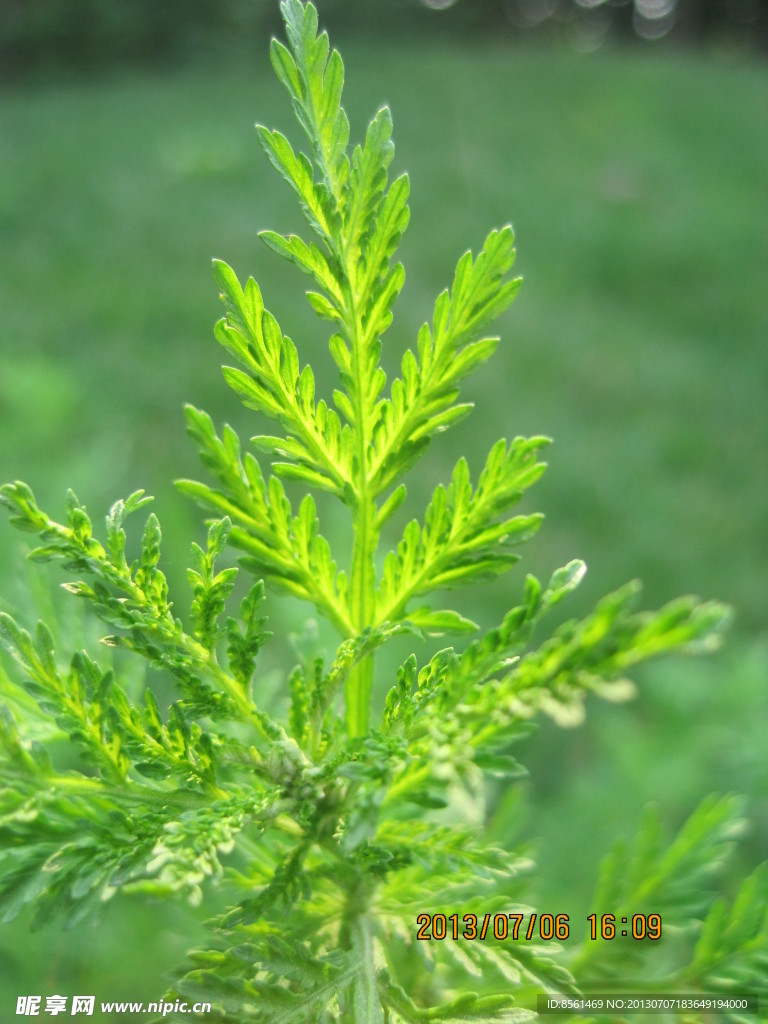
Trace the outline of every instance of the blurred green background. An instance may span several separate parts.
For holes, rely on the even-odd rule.
[[[386,345],[385,363],[392,374],[466,246],[478,247],[490,227],[513,222],[524,289],[499,326],[503,341],[493,362],[464,389],[477,411],[434,446],[411,484],[408,507],[415,515],[462,451],[475,471],[498,435],[544,433],[554,437],[549,470],[525,506],[547,513],[546,525],[509,578],[461,599],[466,611],[489,626],[517,599],[525,570],[544,576],[572,557],[585,557],[590,574],[568,610],[576,615],[631,577],[643,578],[648,607],[689,591],[732,603],[737,623],[724,652],[707,660],[657,663],[641,675],[639,699],[623,707],[590,706],[588,725],[568,733],[545,726],[518,754],[532,769],[530,782],[498,794],[493,828],[502,842],[534,838],[541,870],[534,892],[544,910],[586,915],[598,861],[616,835],[633,833],[645,803],[658,802],[670,831],[712,790],[744,792],[752,827],[736,862],[748,867],[768,852],[768,637],[764,618],[768,563],[766,268],[768,74],[760,56],[761,5],[679,5],[654,44],[640,29],[649,6],[555,3],[552,14],[521,26],[521,5],[358,5],[335,2],[327,10],[347,67],[347,107],[356,137],[382,101],[392,105],[398,169],[412,174],[412,222],[401,249],[408,277]],[[142,486],[155,495],[165,537],[166,566],[180,609],[186,604],[184,570],[190,542],[201,537],[200,515],[173,491],[172,479],[199,473],[183,429],[182,402],[191,401],[250,436],[261,429],[224,386],[210,326],[221,315],[209,263],[214,255],[260,280],[267,303],[325,383],[333,381],[325,338],[302,299],[304,281],[258,243],[258,228],[300,229],[292,198],[258,150],[252,121],[290,129],[290,108],[268,67],[267,48],[276,8],[234,2],[184,28],[170,17],[158,27],[140,4],[90,5],[91,44],[42,2],[5,10],[0,118],[0,479],[24,478],[56,516],[71,485],[97,520],[116,498]],[[98,925],[28,934],[26,919],[0,931],[0,1018],[12,1014],[17,994],[90,991],[102,999],[158,999],[171,968],[198,937],[199,910],[116,900]],[[29,622],[60,580],[35,568],[34,582],[22,584],[23,540],[0,521],[0,602]],[[296,630],[295,604],[272,600],[273,629]],[[288,643],[275,640],[267,667],[289,664]],[[346,522],[333,520],[326,527],[344,552]],[[98,17],[110,8],[118,22],[106,29]]]

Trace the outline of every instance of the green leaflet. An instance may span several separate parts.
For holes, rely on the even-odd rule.
[[[245,366],[249,373],[225,367],[225,379],[246,405],[263,412],[275,419],[289,432],[289,439],[274,441],[277,452],[310,471],[314,483],[342,496],[351,480],[351,432],[342,430],[337,415],[323,403],[314,404],[314,378],[310,366],[300,371],[296,349],[290,339],[283,336],[275,319],[264,309],[258,285],[250,278],[244,292],[230,268],[217,260],[214,264],[215,275],[228,311],[228,317],[216,326],[216,336],[221,344]]]
[[[309,494],[303,501],[298,516],[294,517],[292,507],[281,480],[275,475],[265,482],[258,463],[249,452],[242,460],[239,440],[233,430],[226,425],[220,439],[208,415],[188,406],[186,411],[189,433],[199,445],[202,459],[218,477],[220,489],[186,480],[177,481],[177,487],[208,510],[228,516],[234,524],[228,542],[248,553],[247,564],[288,592],[310,601],[346,635],[354,634],[348,609],[346,573],[337,571],[327,541],[320,533],[314,500]]]
[[[201,954],[200,960],[214,960],[211,969],[206,965],[184,977],[177,985],[176,991],[190,999],[212,1001],[219,1020],[235,1023],[247,1019],[262,1021],[266,1024],[303,1024],[329,1022],[337,1018],[325,1014],[325,1008],[335,993],[353,983],[363,967],[357,954],[337,951],[321,957],[315,956],[300,942],[272,935],[259,947],[245,943],[234,947],[231,968],[225,975],[216,970],[216,956]]]
[[[526,441],[519,438],[508,447],[504,441],[498,442],[491,451],[474,492],[471,487],[467,462],[462,458],[455,468],[449,489],[438,487],[426,512],[423,529],[414,519],[407,527],[396,552],[387,556],[377,598],[377,615],[382,622],[404,617],[408,600],[425,592],[482,581],[505,571],[520,557],[508,549],[527,540],[538,529],[542,517],[535,515],[502,519],[504,513],[520,499],[523,491],[541,475],[545,465],[536,462],[536,451],[549,442],[541,437]]]
[[[329,202],[338,203],[349,172],[349,162],[345,153],[349,136],[349,123],[340,103],[345,71],[338,51],[329,52],[328,35],[324,32],[318,33],[318,11],[310,4],[305,5],[296,0],[285,0],[281,5],[290,51],[276,39],[271,45],[271,58],[274,69],[293,99],[295,113],[312,146],[315,164],[321,171]]]
[[[716,900],[703,920],[692,963],[684,972],[685,981],[703,989],[724,992],[760,991],[768,969],[768,864],[763,864],[745,879],[731,903],[722,898]],[[730,1019],[742,1019],[738,1013],[732,1013]]]
[[[381,404],[375,432],[375,453],[371,469],[372,484],[376,493],[380,493],[407,470],[420,455],[431,436],[446,429],[471,410],[471,406],[456,403],[459,382],[491,356],[498,339],[482,337],[482,332],[513,300],[521,283],[520,279],[504,280],[514,263],[513,231],[509,226],[500,232],[491,231],[476,261],[468,251],[458,262],[451,291],[442,292],[435,305],[432,328],[425,324],[419,333],[416,356],[409,349],[402,360],[401,377],[393,382],[390,399]]]
[[[669,990],[717,993],[748,993],[760,989],[768,960],[768,901],[765,884],[766,865],[762,865],[744,881],[732,902],[716,895],[725,862],[745,827],[739,798],[710,796],[704,799],[670,843],[665,843],[657,813],[649,808],[641,829],[631,845],[620,839],[602,862],[593,906],[611,909],[617,921],[642,911],[661,913],[664,927],[691,936],[690,960],[665,982]],[[642,981],[643,954],[651,951],[634,941],[610,942],[599,940],[585,944],[573,960],[573,970],[580,985],[588,990],[619,977],[631,987],[632,976]],[[725,1014],[728,1019],[743,1021],[744,1017],[737,1011]]]
[[[425,1021],[442,1021],[448,1024],[458,1024],[470,1021],[486,1021],[490,1024],[514,1024],[534,1019],[536,1015],[531,1011],[508,1008],[508,1001],[504,996],[483,997],[474,992],[465,993],[444,1006],[425,1009],[419,1008],[401,987],[386,982],[382,983],[382,998],[385,1005],[396,1013],[398,1019],[411,1024],[420,1024]]]
[[[703,802],[685,823],[671,844],[664,848],[658,815],[650,808],[632,847],[620,841],[603,862],[595,898],[597,904],[616,906],[618,911],[629,906],[647,908],[655,899],[663,902],[671,921],[679,923],[696,916],[711,898],[710,888],[727,852],[744,829],[740,801],[733,797],[710,797]]]
[[[223,610],[227,599],[233,590],[238,569],[225,569],[218,573],[214,572],[215,561],[222,551],[231,530],[231,523],[226,518],[212,524],[208,533],[207,552],[195,543],[192,547],[194,567],[187,570],[187,577],[194,595],[191,612],[195,636],[207,650],[212,651],[223,630],[216,623]]]
[[[436,437],[472,411],[459,388],[496,350],[495,322],[519,291],[512,227],[491,231],[477,252],[466,251],[389,383],[380,364],[405,274],[396,252],[408,222],[409,178],[396,172],[391,111],[381,107],[356,145],[343,106],[344,67],[308,2],[283,0],[287,44],[273,40],[270,57],[305,140],[303,153],[278,130],[256,127],[266,157],[294,191],[309,228],[306,234],[259,234],[270,250],[304,275],[338,384],[327,397],[317,395],[317,338],[287,338],[255,282],[216,260],[212,269],[225,309],[214,335],[236,365],[224,367],[225,381],[257,418],[247,450],[226,423],[219,431],[206,412],[187,406],[187,428],[212,482],[181,480],[176,485],[209,514],[206,539],[192,545],[186,623],[161,567],[162,528],[150,512],[132,549],[125,523],[151,501],[140,489],[111,506],[103,537],[71,490],[63,523],[50,518],[21,481],[0,488],[13,525],[39,537],[30,559],[58,562],[67,576],[64,586],[110,628],[100,652],[58,650],[48,625],[31,631],[0,613],[0,641],[15,677],[0,676],[0,913],[8,920],[30,905],[37,924],[57,914],[72,925],[119,891],[200,900],[205,884],[228,885],[230,904],[214,923],[214,948],[196,949],[176,977],[172,995],[212,1001],[214,1019],[240,1024],[397,1024],[429,1021],[518,1023],[530,1018],[537,992],[571,993],[647,956],[637,945],[628,959],[602,941],[573,951],[548,941],[418,941],[415,918],[421,913],[531,915],[528,856],[490,842],[483,817],[487,779],[510,785],[526,771],[510,750],[541,713],[563,726],[579,723],[590,694],[617,701],[631,695],[634,666],[660,654],[711,650],[728,622],[727,608],[685,596],[652,613],[635,610],[640,586],[630,583],[534,644],[534,629],[581,583],[585,563],[572,559],[544,584],[529,574],[520,584],[520,597],[495,628],[486,629],[451,608],[444,591],[497,578],[514,566],[543,519],[522,502],[543,471],[544,436],[497,441],[473,483],[466,459],[458,458],[449,482],[437,486],[421,519],[395,523],[407,494],[404,479]],[[768,966],[764,868],[751,875],[731,900],[713,894],[712,877],[740,826],[733,799],[710,798],[667,844],[650,812],[634,845],[618,844],[602,866],[595,905],[603,911],[660,913],[689,939],[687,958],[668,969],[668,982],[704,988],[758,985]],[[258,656],[268,638],[265,595],[277,589],[306,602],[336,630],[340,642],[331,657],[309,645],[282,678],[281,700],[267,702]],[[389,680],[374,663],[383,645],[444,634],[474,638],[421,660],[412,652]],[[112,648],[165,675],[167,686],[139,685]],[[47,743],[68,735],[75,760],[60,771]],[[387,551],[381,534],[388,526],[399,539]]]

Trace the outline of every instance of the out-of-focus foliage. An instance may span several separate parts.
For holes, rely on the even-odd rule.
[[[329,0],[325,17],[332,29],[341,33],[375,31],[391,38],[404,35],[465,37],[467,32],[514,39],[562,37],[580,49],[593,50],[612,39],[656,41],[666,37],[689,43],[713,42],[750,48],[765,47],[768,42],[768,17],[761,0],[376,0],[367,4],[348,0]],[[270,0],[168,0],[163,3],[141,0],[6,0],[0,7],[0,76],[11,77],[31,71],[42,72],[65,68],[77,72],[109,69],[126,62],[145,64],[179,58],[200,51],[251,51],[255,40],[264,38],[279,27],[278,4]]]

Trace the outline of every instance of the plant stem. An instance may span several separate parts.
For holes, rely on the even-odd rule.
[[[346,714],[347,732],[350,739],[362,738],[368,733],[370,721],[369,708],[373,677],[373,658],[369,655],[353,670],[346,682]]]
[[[362,970],[355,983],[354,1004],[356,1024],[383,1024],[384,1019],[382,1006],[377,992],[376,973],[370,915],[366,913],[357,918],[354,928],[353,945],[361,958]]]
[[[339,942],[342,948],[354,950],[360,958],[360,968],[348,993],[349,1002],[347,1008],[356,1024],[383,1024],[384,1020],[382,1004],[378,996],[372,922],[370,910],[374,886],[369,879],[357,873],[348,890],[340,925]]]
[[[375,586],[374,555],[378,541],[376,526],[376,505],[369,493],[368,469],[370,434],[366,380],[367,376],[364,327],[358,311],[351,269],[345,256],[342,260],[347,280],[346,299],[347,312],[346,328],[352,354],[353,376],[352,401],[355,409],[357,453],[357,501],[354,520],[354,532],[350,595],[350,613],[358,635],[373,624]],[[349,738],[356,739],[365,736],[369,729],[371,692],[373,677],[373,657],[367,656],[350,674],[345,688],[346,704],[346,725]]]
[[[351,602],[356,632],[360,634],[371,625],[373,614],[374,573],[372,551],[375,541],[375,530],[374,526],[375,506],[365,497],[358,506],[355,523],[352,570]],[[347,731],[350,738],[359,738],[365,736],[369,730],[370,701],[373,677],[373,657],[369,656],[361,661],[349,675],[346,685],[346,715]]]

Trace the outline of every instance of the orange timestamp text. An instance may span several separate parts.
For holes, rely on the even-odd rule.
[[[459,914],[438,912],[418,914],[416,923],[417,927],[416,938],[421,941],[442,941],[447,939],[473,941],[495,940],[500,941],[567,941],[570,937],[570,920],[568,914],[530,913]],[[586,939],[593,941],[610,941],[618,937],[655,941],[662,937],[662,915],[652,913],[627,915],[603,914],[592,914],[587,917],[588,928]]]

